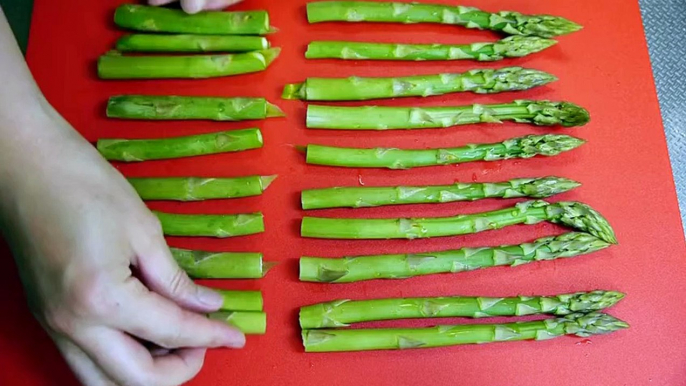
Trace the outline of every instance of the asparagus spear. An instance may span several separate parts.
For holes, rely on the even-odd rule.
[[[269,42],[265,37],[251,36],[228,36],[206,35],[165,35],[143,34],[130,34],[122,37],[116,43],[116,49],[122,52],[191,52],[195,53],[218,52],[245,52],[259,50],[263,50],[269,48]]]
[[[234,98],[209,97],[171,96],[122,95],[109,98],[107,106],[107,116],[111,118],[161,120],[187,120],[202,119],[218,121],[230,121],[253,120],[284,116],[283,112],[275,105],[271,104],[263,98],[246,98],[242,97]]]
[[[575,335],[581,337],[611,333],[629,327],[627,323],[603,313],[594,312],[588,314],[576,313],[557,318],[535,321],[500,324],[474,324],[420,328],[356,329],[303,330],[302,335],[305,352],[320,352],[386,350],[435,347],[508,341],[535,340],[551,339],[565,335]]]
[[[494,247],[470,248],[448,251],[429,252],[414,254],[385,255],[332,258],[302,257],[300,261],[300,280],[310,282],[346,283],[377,279],[398,279],[440,273],[454,273],[499,266],[516,266],[538,261],[542,261],[573,257],[588,254],[607,248],[610,244],[594,236],[584,233],[570,232],[558,236],[541,238],[531,243]]]
[[[187,157],[239,151],[260,148],[263,144],[263,139],[260,130],[256,128],[248,129],[161,139],[140,139],[136,140],[118,139],[100,139],[97,143],[97,149],[106,159],[119,161],[130,162]]]
[[[235,198],[261,195],[277,176],[255,176],[231,178],[198,178],[194,177],[162,178],[129,178],[128,180],[143,200],[165,200],[188,201],[197,201],[211,199]]]
[[[223,296],[223,302],[220,311],[263,311],[263,298],[260,291],[242,291],[220,290],[216,290]]]
[[[435,60],[463,60],[494,61],[506,58],[514,58],[526,56],[546,49],[556,44],[555,40],[536,37],[511,36],[496,42],[485,42],[455,45],[431,44],[411,44],[333,41],[314,41],[309,44],[305,56],[309,59],[320,59],[331,58],[353,60],[403,60],[412,61]]]
[[[307,8],[308,21],[312,23],[332,21],[363,22],[428,23],[459,25],[469,28],[484,29],[502,32],[513,35],[531,35],[543,37],[552,37],[578,31],[583,27],[565,18],[547,15],[524,15],[520,13],[507,11],[492,13],[482,11],[476,8],[438,4],[382,2],[352,1],[323,1],[308,3]]]
[[[513,198],[522,197],[543,198],[568,191],[582,184],[562,177],[545,177],[541,178],[523,178],[493,183],[458,183],[451,185],[379,187],[339,187],[320,189],[303,190],[301,196],[302,209],[316,209],[346,207],[357,208],[404,204],[433,203],[442,203],[460,201],[472,201],[487,198]]]
[[[265,334],[266,330],[266,314],[262,312],[223,311],[208,314],[210,319],[222,321],[238,329],[245,334]]]
[[[191,277],[197,279],[255,279],[262,278],[266,273],[267,269],[263,264],[263,257],[261,253],[247,253],[211,252],[187,250],[175,248],[170,248],[172,255],[181,268]]]
[[[258,213],[231,215],[193,215],[175,214],[153,211],[160,221],[164,234],[170,236],[202,236],[223,238],[255,234],[264,232],[264,225],[262,213]]]
[[[530,158],[537,155],[552,156],[574,149],[584,144],[585,140],[565,135],[532,135],[514,138],[499,143],[479,144],[472,144],[461,147],[437,149],[360,148],[343,148],[309,144],[306,149],[307,164],[362,168],[374,168],[407,169],[416,167],[455,164],[476,161],[495,161],[516,158]]]
[[[282,95],[283,99],[297,99],[313,101],[360,100],[402,97],[440,95],[457,92],[472,92],[482,94],[524,90],[544,85],[557,80],[555,76],[541,71],[516,67],[508,67],[494,70],[490,69],[471,70],[464,73],[449,73],[403,77],[392,77],[370,78],[359,77],[339,78],[308,78],[304,83],[290,84],[286,85]]]
[[[623,293],[611,291],[594,291],[543,297],[526,297],[522,296],[505,298],[467,297],[398,298],[352,301],[347,299],[301,307],[299,317],[300,324],[303,329],[346,327],[353,323],[371,321],[418,318],[451,317],[465,317],[474,318],[504,316],[520,316],[536,314],[551,314],[561,316],[579,312],[586,313],[611,307],[624,297]]]
[[[263,71],[277,58],[280,52],[278,47],[264,50],[235,54],[211,55],[145,56],[124,56],[117,52],[111,52],[100,57],[98,61],[98,74],[101,79],[156,79],[179,78],[208,78],[228,76]]]
[[[349,107],[309,105],[307,109],[307,127],[317,129],[378,130],[442,128],[479,123],[501,123],[506,120],[543,126],[559,125],[564,127],[583,126],[589,121],[589,113],[580,106],[567,102],[517,100],[508,104],[426,107],[403,107],[369,106]]]
[[[120,27],[141,31],[154,32],[201,34],[220,35],[262,35],[272,32],[269,22],[269,17],[267,11],[227,12],[204,12],[192,15],[187,14],[181,10],[129,4],[125,4],[118,7],[115,12],[114,21]]]
[[[365,219],[304,217],[301,226],[302,237],[338,239],[410,239],[462,235],[497,229],[518,224],[534,224],[544,221],[548,221],[588,233],[612,244],[617,244],[613,229],[602,215],[586,204],[575,202],[566,202],[550,203],[539,200],[519,203],[512,207],[498,210],[467,215],[459,215],[451,217],[421,218]]]

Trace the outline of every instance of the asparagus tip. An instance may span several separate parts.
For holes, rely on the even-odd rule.
[[[504,11],[497,14],[498,18],[504,18],[510,21],[503,30],[504,32],[516,35],[526,35],[537,36],[546,38],[550,38],[575,32],[583,28],[581,25],[562,17],[547,15],[524,15],[518,12]]]
[[[262,191],[264,192],[278,176],[279,175],[271,175],[269,176],[261,176],[260,179]]]
[[[564,152],[572,150],[584,144],[585,140],[566,135],[545,134],[547,135],[530,135],[511,139],[504,142],[506,147],[518,147],[520,152],[520,157],[525,158],[532,157],[536,155],[550,156],[554,156]]]
[[[286,115],[277,105],[267,102],[266,105],[266,116],[267,118],[274,117],[285,117]]]
[[[597,291],[575,293],[573,294],[559,296],[560,300],[564,302],[565,306],[557,310],[555,314],[562,315],[578,312],[582,312],[597,311],[614,306],[616,304],[624,298],[625,294],[615,291],[611,291],[595,290]]]
[[[543,71],[518,67],[506,67],[495,70],[478,70],[470,71],[471,74],[478,74],[482,75],[485,81],[485,85],[480,87],[475,91],[478,93],[497,93],[505,91],[521,91],[544,85],[559,80],[556,76]]]
[[[538,125],[544,126],[559,125],[566,127],[580,126],[584,125],[590,121],[590,116],[587,110],[575,104],[567,102],[535,101],[525,100],[518,100],[513,103],[525,107],[533,116],[532,118],[518,119],[518,122],[532,123]]]
[[[503,39],[494,44],[494,48],[497,54],[506,57],[512,58],[521,57],[542,51],[558,43],[553,39],[549,39],[533,36],[523,36],[515,35]]]
[[[551,255],[542,255],[542,259],[553,259],[559,257],[572,257],[581,254],[586,254],[598,251],[609,247],[611,244],[595,236],[581,232],[569,232],[558,236],[542,238],[535,242],[545,244],[550,250]]]
[[[608,334],[623,329],[629,328],[629,324],[607,314],[596,312],[586,314],[582,313],[577,313],[571,314],[559,319],[553,319],[552,323],[564,323],[566,334],[573,334],[582,337],[587,337],[593,335]]]
[[[546,177],[533,179],[515,180],[517,182],[521,181],[521,185],[519,187],[524,194],[528,197],[539,198],[543,198],[566,192],[582,185],[579,182],[565,178],[553,176]]]
[[[546,209],[550,221],[571,227],[591,234],[611,244],[618,244],[614,231],[607,220],[599,212],[587,205],[579,202],[559,202],[554,204],[550,204]]]

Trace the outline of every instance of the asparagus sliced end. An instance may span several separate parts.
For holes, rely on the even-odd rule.
[[[282,95],[282,99],[292,100],[301,99],[306,99],[303,94],[305,83],[297,83],[293,84],[287,84],[284,88]]]
[[[590,234],[612,244],[618,244],[615,234],[609,223],[599,212],[587,205],[579,202],[560,202],[548,205],[546,209],[548,219],[552,222],[568,226]]]
[[[264,192],[278,176],[279,175],[273,175],[269,176],[262,176],[260,177],[261,187],[262,191]]]
[[[286,116],[284,112],[277,106],[271,103],[267,102],[266,105],[266,116],[267,118],[276,117],[284,117]]]

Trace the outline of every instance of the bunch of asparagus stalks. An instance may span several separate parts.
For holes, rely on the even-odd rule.
[[[268,40],[263,36],[276,30],[269,25],[269,14],[265,11],[229,12],[205,12],[193,15],[189,15],[179,10],[130,4],[125,4],[117,8],[114,18],[115,24],[123,28],[139,32],[121,37],[116,44],[116,50],[101,56],[98,62],[98,73],[101,79],[152,79],[175,78],[204,78],[219,77],[263,71],[278,57],[280,50],[276,48],[271,48]],[[125,55],[138,52],[149,53],[163,53],[162,55]],[[164,55],[164,53],[177,53],[176,55]]]

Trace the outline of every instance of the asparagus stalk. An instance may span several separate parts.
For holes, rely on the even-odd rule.
[[[118,161],[129,162],[187,157],[239,151],[260,148],[263,144],[263,139],[260,130],[256,128],[237,130],[206,134],[160,139],[140,139],[136,140],[118,139],[100,139],[97,143],[97,149],[106,159]]]
[[[532,135],[514,138],[499,143],[479,144],[472,144],[461,147],[437,149],[360,148],[348,148],[334,147],[310,144],[306,149],[306,159],[308,164],[361,168],[375,168],[406,169],[417,167],[456,164],[477,161],[495,161],[516,158],[531,158],[537,155],[550,156],[555,156],[563,152],[572,150],[584,144],[585,140],[565,135],[549,135]]]
[[[220,290],[216,290],[223,296],[223,302],[220,311],[263,311],[263,298],[260,291],[242,291]]]
[[[482,11],[476,8],[438,4],[383,2],[351,1],[322,1],[309,3],[307,7],[308,22],[313,23],[331,21],[362,22],[425,23],[434,23],[464,26],[468,28],[485,29],[502,32],[512,35],[531,35],[543,37],[553,37],[579,31],[583,27],[565,18],[547,15],[525,15],[520,13],[507,11],[492,13]]]
[[[555,40],[536,37],[511,36],[496,42],[485,42],[455,45],[433,44],[408,44],[339,41],[314,41],[309,44],[305,56],[309,59],[321,59],[330,58],[352,60],[397,60],[412,61],[435,60],[462,60],[495,61],[510,58],[523,57],[546,49],[556,44]]]
[[[552,203],[539,200],[519,203],[512,207],[498,210],[467,215],[460,215],[449,217],[419,218],[367,219],[303,217],[300,235],[311,238],[348,239],[411,239],[462,235],[497,229],[518,224],[535,224],[543,221],[547,221],[566,226],[595,236],[609,243],[616,244],[617,242],[613,229],[602,215],[586,204],[575,202],[564,202]]]
[[[583,126],[589,121],[589,113],[580,106],[567,102],[517,100],[507,104],[427,107],[403,107],[369,106],[349,107],[309,105],[307,109],[307,127],[317,129],[377,130],[441,128],[479,123],[502,123],[502,121],[513,121],[519,123],[528,123],[540,126],[548,126],[559,125],[564,127]]]
[[[261,253],[243,253],[211,252],[187,250],[175,248],[170,248],[172,255],[181,268],[191,277],[197,279],[255,279],[262,278],[266,273],[267,269],[263,264],[263,257]]]
[[[170,236],[204,236],[221,238],[255,234],[264,232],[264,225],[262,213],[258,213],[231,215],[191,215],[175,214],[153,211],[160,221],[164,234]]]
[[[533,242],[516,245],[506,245],[498,247],[466,248],[455,250],[406,254],[366,256],[335,258],[301,257],[300,262],[300,280],[308,282],[346,283],[377,279],[401,279],[418,276],[443,273],[455,273],[499,266],[517,266],[534,262],[574,257],[592,253],[607,248],[610,244],[594,236],[584,233],[570,232],[558,236],[541,238]]]
[[[264,192],[277,176],[254,176],[231,178],[199,178],[195,177],[161,178],[129,178],[128,180],[143,200],[165,200],[188,201],[198,201],[210,199],[235,198],[260,195]]]
[[[180,78],[208,78],[228,76],[263,71],[277,58],[280,52],[278,47],[264,50],[235,54],[210,55],[146,56],[126,56],[116,52],[111,52],[100,57],[98,61],[98,74],[101,79],[157,79]]]
[[[120,27],[141,31],[154,32],[223,35],[262,35],[272,32],[269,22],[268,12],[262,10],[242,12],[206,12],[190,15],[180,10],[129,4],[125,4],[118,7],[115,12],[114,21]]]
[[[245,334],[257,334],[261,335],[266,333],[266,314],[262,312],[223,311],[208,314],[210,319],[222,321],[238,329]]]
[[[122,37],[116,43],[116,50],[123,52],[187,52],[196,53],[219,52],[245,52],[259,50],[263,50],[269,48],[269,42],[265,37],[253,36],[228,36],[206,35],[166,35],[144,34],[130,34]]]
[[[321,352],[387,350],[435,347],[508,341],[537,340],[551,339],[565,335],[575,335],[581,337],[611,333],[629,327],[627,323],[603,313],[593,312],[588,314],[576,313],[557,318],[535,321],[500,324],[474,324],[420,328],[356,329],[303,330],[302,339],[306,352]]]
[[[474,318],[504,316],[521,316],[537,314],[551,314],[561,316],[579,312],[586,313],[611,307],[623,298],[624,294],[612,291],[594,291],[552,296],[515,297],[503,298],[473,297],[439,297],[378,299],[355,301],[344,299],[302,307],[299,314],[300,326],[304,329],[346,327],[353,323],[372,321],[417,318],[452,317],[465,317]]]
[[[489,198],[517,198],[522,197],[543,198],[568,191],[582,184],[565,178],[551,176],[540,178],[523,178],[493,183],[458,183],[450,185],[417,186],[377,187],[336,187],[332,188],[304,190],[301,195],[302,209],[316,209],[346,207],[355,208],[405,204],[436,203],[442,203],[460,201],[471,201]]]
[[[284,116],[283,112],[275,105],[271,104],[263,98],[246,98],[242,97],[234,98],[209,97],[171,96],[122,95],[109,98],[107,106],[107,116],[112,118],[156,120],[190,120],[201,119],[219,121],[232,121],[253,120]]]
[[[490,69],[471,70],[464,73],[449,73],[403,77],[392,77],[370,78],[359,77],[339,78],[308,78],[304,83],[290,84],[286,85],[282,95],[283,99],[296,99],[316,101],[362,100],[417,96],[423,97],[458,92],[471,92],[483,94],[525,90],[544,85],[557,80],[555,76],[542,71],[517,67],[508,67],[494,70]]]

